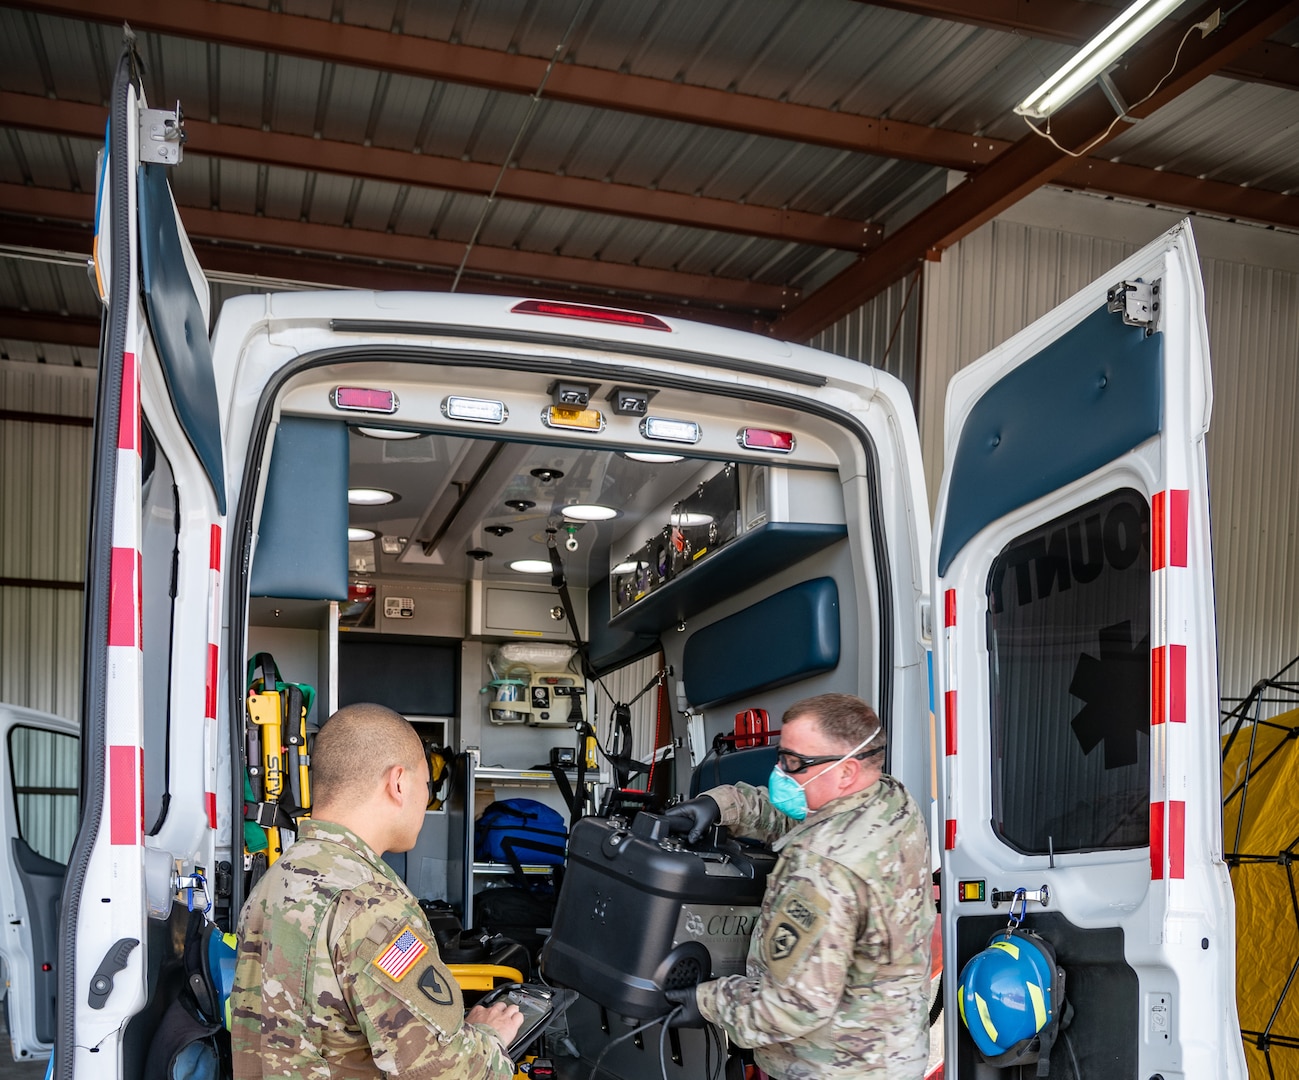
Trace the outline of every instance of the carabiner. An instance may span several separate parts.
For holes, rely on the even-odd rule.
[[[1023,888],[1016,888],[1010,905],[1009,920],[1009,929],[1018,929],[1027,911],[1027,890]],[[1016,908],[1018,904],[1018,913]]]

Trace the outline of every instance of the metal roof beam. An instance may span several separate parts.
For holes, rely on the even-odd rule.
[[[69,315],[65,313],[26,311],[8,308],[0,308],[0,339],[4,339],[98,349],[100,334],[100,324],[98,318]]]
[[[465,266],[477,290],[479,278],[494,278],[517,283],[509,292],[528,291],[529,286],[540,281],[562,289],[573,284],[606,298],[613,296],[684,299],[699,305],[700,318],[713,306],[756,312],[782,310],[798,296],[798,289],[720,277],[477,245]],[[182,206],[181,217],[192,238],[341,259],[348,258],[400,265],[418,275],[402,287],[432,289],[459,265],[466,245],[450,241]],[[93,219],[93,195],[13,184],[0,184],[0,213],[55,220],[88,222]],[[379,284],[360,281],[354,287],[377,288]],[[5,236],[12,241],[10,227],[6,227]]]
[[[934,257],[1040,186],[1064,175],[1075,160],[1032,132],[889,236],[873,253],[862,258],[773,324],[773,333],[794,340],[806,339],[843,317],[910,272],[925,256]],[[1130,54],[1127,63],[1112,76],[1123,99],[1132,103],[1128,114],[1139,119],[1149,115],[1285,23],[1299,10],[1299,0],[1257,0],[1237,10],[1220,30],[1206,38],[1189,29],[1204,15],[1202,7]],[[1131,126],[1115,119],[1113,108],[1098,86],[1092,87],[1051,119],[1054,141],[1075,152],[1090,151]],[[1178,75],[1167,76],[1181,47]]]
[[[528,95],[533,95],[546,69],[548,60],[307,17],[267,11],[241,4],[203,0],[116,0],[109,9],[99,0],[14,0],[13,7],[93,22],[120,24],[124,19],[132,28],[209,42]],[[615,110],[960,169],[970,169],[994,157],[982,139],[911,123],[875,118],[563,62],[554,67],[545,86],[544,97],[604,110]]]
[[[186,117],[186,151],[230,159],[487,196],[500,176],[500,198],[773,239],[793,243],[860,251],[882,238],[881,225],[816,214],[515,168],[504,171],[491,164],[224,124],[215,124]],[[100,106],[0,90],[0,125],[101,141],[106,111]]]
[[[862,0],[874,5],[925,16],[1010,32],[1070,45],[1082,45],[1113,19],[1118,9],[1085,0],[1051,0],[1047,3],[1030,0]],[[1284,44],[1264,41],[1252,46],[1220,69],[1220,74],[1241,80],[1265,83],[1287,89],[1299,89],[1299,51]]]

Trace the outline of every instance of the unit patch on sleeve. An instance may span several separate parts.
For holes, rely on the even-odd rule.
[[[820,938],[827,921],[827,915],[816,900],[799,892],[792,892],[779,899],[764,936],[763,949],[772,976],[779,982],[785,981]]]
[[[414,932],[408,924],[371,962],[374,967],[394,981],[399,982],[428,951],[428,946]]]

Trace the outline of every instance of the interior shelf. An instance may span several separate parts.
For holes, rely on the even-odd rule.
[[[609,621],[609,628],[641,634],[656,634],[709,608],[764,578],[787,568],[846,537],[846,525],[778,522],[769,522],[732,541],[614,616]]]

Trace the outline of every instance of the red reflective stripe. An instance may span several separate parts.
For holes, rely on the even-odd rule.
[[[110,843],[116,845],[135,845],[138,841],[142,817],[142,789],[137,780],[137,761],[142,765],[142,750],[134,746],[115,746],[109,746],[109,785]]]
[[[214,792],[205,792],[205,802],[207,813],[209,827],[213,829],[217,828],[216,803],[216,797]]]
[[[1163,569],[1165,565],[1166,539],[1166,506],[1165,493],[1161,491],[1154,494],[1152,500],[1151,537],[1151,565],[1152,571]]]
[[[949,628],[956,626],[956,594],[954,589],[950,589],[945,591],[944,604],[944,626]]]
[[[135,641],[142,652],[143,650],[143,566],[142,551],[136,551],[136,605],[135,609],[137,621]]]
[[[109,646],[132,646],[136,644],[136,606],[138,595],[136,575],[139,564],[138,553],[132,548],[115,548],[111,550],[110,573],[110,598],[108,640]]]
[[[1185,723],[1187,714],[1187,647],[1183,645],[1169,645],[1167,659],[1168,675],[1168,721],[1174,723]]]
[[[207,666],[205,688],[205,711],[204,716],[208,718],[215,718],[216,712],[218,655],[218,645],[210,643],[207,647]]]
[[[210,569],[214,570],[219,572],[221,568],[220,564],[221,552],[221,529],[219,525],[212,524],[210,534]]]
[[[1169,875],[1171,879],[1185,879],[1185,801],[1170,801],[1168,805],[1168,839]]]
[[[1164,805],[1161,801],[1150,805],[1150,844],[1151,880],[1161,880],[1163,876],[1164,834]]]
[[[956,819],[947,819],[945,822],[945,850],[954,850],[956,843]]]
[[[1155,726],[1165,722],[1165,646],[1157,646],[1152,651],[1151,674],[1151,725]]]
[[[1169,493],[1168,532],[1169,548],[1168,561],[1170,566],[1183,567],[1188,566],[1188,513],[1189,491],[1185,489],[1172,489]]]
[[[950,756],[957,754],[956,701],[956,690],[947,690],[944,695],[945,719],[946,754]]]
[[[127,450],[139,450],[139,409],[136,359],[133,353],[128,352],[123,355],[122,385],[120,401],[121,408],[119,418],[118,449]]]

